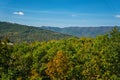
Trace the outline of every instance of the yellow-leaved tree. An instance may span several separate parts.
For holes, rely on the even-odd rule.
[[[66,54],[62,51],[58,51],[55,57],[49,62],[48,62],[47,66],[46,73],[52,80],[66,80],[67,74],[69,69],[69,65],[68,64],[69,60]]]

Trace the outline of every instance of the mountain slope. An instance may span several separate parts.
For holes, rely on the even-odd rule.
[[[44,29],[49,30],[62,33],[71,35],[79,37],[85,36],[83,37],[96,37],[97,35],[101,35],[109,32],[114,28],[112,27],[107,27],[109,26],[105,27],[107,26],[99,27],[67,27],[63,28],[51,27],[44,27],[46,26],[40,28]]]
[[[63,34],[47,30],[42,29],[38,27],[35,27],[23,25],[11,23],[5,22],[0,22],[0,39],[4,38],[2,37],[7,37],[13,42],[21,42],[25,41],[25,42],[40,41],[46,41],[54,39],[57,39],[55,40],[59,39],[68,38],[72,36],[64,34]]]

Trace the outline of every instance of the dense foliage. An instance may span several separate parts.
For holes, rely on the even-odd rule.
[[[118,28],[114,28],[111,32],[110,34],[102,35],[95,38],[72,38],[60,40],[53,40],[46,42],[37,42],[39,41],[33,42],[28,44],[28,43],[15,44],[11,45],[8,39],[2,40],[0,42],[0,79],[3,80],[98,80],[96,79],[103,80],[119,80],[120,78],[120,32],[116,29]]]
[[[32,42],[37,40],[40,41],[46,41],[55,39],[56,40],[65,38],[69,38],[72,36],[68,35],[67,35],[51,31],[42,29],[38,27],[35,27],[23,25],[12,23],[4,22],[0,22],[0,38],[1,40],[4,36],[9,37],[9,39],[13,42],[17,42],[18,43],[19,42],[20,43],[24,41],[25,42]]]

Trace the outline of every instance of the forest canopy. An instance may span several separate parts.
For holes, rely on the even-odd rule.
[[[0,40],[0,79],[3,80],[94,80],[98,79],[103,80],[116,80],[120,79],[120,31],[117,30],[116,26],[109,34],[101,35],[98,36],[94,38],[83,37],[79,38],[71,38],[59,40],[52,40],[45,42],[41,42],[37,41],[29,43],[18,43],[10,45],[10,41],[8,39]]]

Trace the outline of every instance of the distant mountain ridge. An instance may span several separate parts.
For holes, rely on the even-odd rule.
[[[109,32],[115,27],[113,26],[109,26],[95,27],[67,27],[63,28],[53,27],[50,27],[44,26],[40,28],[44,29],[49,30],[61,33],[72,35],[78,37],[96,37],[97,35],[101,35]],[[120,30],[120,27],[119,28]]]
[[[42,28],[30,26],[13,23],[5,22],[0,22],[0,39],[4,38],[2,37],[7,37],[13,42],[26,42],[41,41],[56,40],[66,38],[72,37],[72,36],[61,33],[56,32],[42,29]]]

